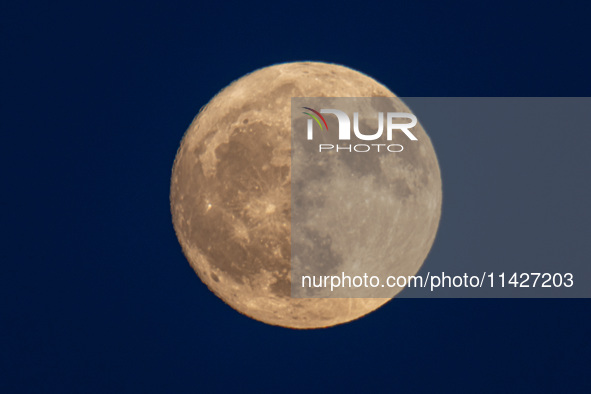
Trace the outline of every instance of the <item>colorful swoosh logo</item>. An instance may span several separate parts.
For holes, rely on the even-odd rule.
[[[308,115],[314,119],[318,124],[321,128],[322,131],[323,129],[323,127],[321,123],[320,124],[320,120],[321,119],[323,123],[326,128],[327,131],[328,129],[328,127],[326,122],[324,118],[320,113],[313,109],[308,107],[301,107],[312,112],[313,112],[313,114],[306,112],[302,112],[307,115]],[[318,117],[321,118],[319,120]]]

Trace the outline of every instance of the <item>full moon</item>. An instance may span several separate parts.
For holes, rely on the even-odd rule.
[[[440,217],[442,196],[440,169],[430,140],[419,123],[412,129],[421,145],[404,145],[404,153],[391,153],[375,165],[347,171],[337,155],[326,155],[325,170],[305,185],[305,192],[293,185],[301,185],[306,175],[292,170],[291,97],[396,97],[392,92],[372,78],[344,66],[313,62],[296,62],[276,65],[260,69],[237,80],[217,94],[197,115],[183,137],[172,170],[170,198],[173,224],[184,253],[192,267],[208,288],[232,308],[252,318],[268,324],[301,329],[329,327],[359,318],[377,309],[402,290],[394,288],[387,298],[295,298],[291,296],[292,196],[297,195],[318,203],[310,204],[307,214],[318,219],[309,223],[311,233],[327,248],[332,264],[348,266],[356,263],[353,259],[373,262],[374,274],[415,275],[421,267],[434,241]],[[337,214],[327,213],[319,202],[332,198],[331,192],[339,191],[347,193],[348,202],[367,204],[366,219],[354,230],[350,224],[351,216],[345,207]],[[405,112],[411,112],[397,98]]]

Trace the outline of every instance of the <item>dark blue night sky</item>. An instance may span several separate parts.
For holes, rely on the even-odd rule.
[[[113,392],[172,393],[247,392],[591,392],[591,302],[587,299],[431,300],[397,299],[361,320],[326,330],[299,331],[269,326],[240,315],[212,294],[198,279],[184,257],[172,227],[169,205],[170,171],[181,137],[200,107],[234,79],[263,66],[285,61],[314,60],[343,64],[376,78],[400,96],[591,96],[589,45],[591,6],[583,2],[506,1],[436,2],[427,1],[274,3],[182,2],[5,2],[0,8],[1,97],[2,241],[0,273],[0,393],[109,393]],[[518,149],[503,152],[514,166],[502,166],[504,158],[494,154],[494,144],[504,137],[473,135],[461,146],[440,135],[431,135],[442,169],[444,189],[443,215],[438,237],[428,259],[479,258],[484,256],[589,260],[591,228],[590,156],[591,136],[587,127],[562,136],[541,136]],[[511,171],[524,162],[523,189],[510,194],[502,171]],[[510,228],[518,228],[524,243],[505,236]],[[530,164],[540,150],[548,153],[538,167]],[[518,198],[529,189],[540,198]]]

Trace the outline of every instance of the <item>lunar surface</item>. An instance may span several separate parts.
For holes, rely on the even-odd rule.
[[[298,249],[298,258],[309,258],[308,265],[324,266],[337,271],[355,267],[373,275],[413,275],[420,269],[433,243],[440,218],[441,202],[441,178],[436,156],[430,141],[420,124],[412,129],[420,144],[405,143],[404,152],[386,154],[360,164],[354,160],[342,161],[340,154],[322,156],[322,170],[310,172],[309,165],[292,168],[291,107],[292,97],[396,97],[388,89],[368,76],[346,67],[331,64],[306,62],[280,64],[255,71],[234,82],[213,98],[198,114],[183,137],[172,171],[170,200],[174,227],[185,256],[202,281],[220,298],[237,311],[265,323],[299,329],[327,327],[351,321],[372,312],[390,300],[401,288],[391,289],[385,298],[293,298],[291,291],[292,245]],[[292,234],[292,201],[306,208],[300,219],[300,234]],[[307,253],[306,244],[320,245],[325,252]],[[343,200],[338,209],[328,209],[327,203]],[[399,110],[410,112],[399,99]]]

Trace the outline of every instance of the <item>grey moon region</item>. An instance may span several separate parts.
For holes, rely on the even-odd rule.
[[[268,324],[301,329],[321,328],[349,322],[375,310],[390,300],[401,289],[394,289],[390,298],[292,298],[290,276],[291,254],[291,97],[396,97],[388,89],[368,76],[343,66],[312,62],[296,62],[276,65],[260,69],[237,80],[217,94],[198,114],[184,135],[173,165],[170,198],[173,224],[184,253],[192,267],[209,289],[234,309],[252,318]],[[386,197],[373,227],[363,227],[363,237],[380,239],[384,249],[395,251],[393,261],[383,262],[383,271],[367,273],[387,276],[393,266],[398,275],[413,275],[420,269],[434,241],[440,217],[442,193],[439,165],[429,138],[418,123],[412,131],[421,143],[420,148],[405,147],[405,155],[390,154],[379,170],[381,174],[356,174],[359,187],[351,189],[348,197],[353,201],[363,193]],[[348,238],[345,228],[332,218],[331,229],[319,222],[317,230],[337,243]],[[316,184],[315,192],[322,194],[343,186],[345,181],[334,172]],[[377,177],[382,179],[379,185],[370,181]],[[383,256],[382,250],[374,256]]]

